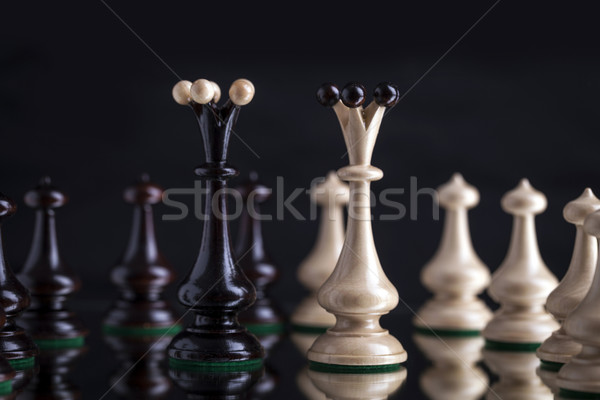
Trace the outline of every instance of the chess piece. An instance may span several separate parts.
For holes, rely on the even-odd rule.
[[[149,180],[148,175],[144,174],[139,181],[124,191],[124,201],[133,205],[133,219],[129,241],[123,255],[111,271],[111,280],[120,289],[120,296],[114,303],[104,319],[103,329],[105,334],[121,336],[151,336],[174,335],[181,330],[174,312],[169,303],[162,298],[163,290],[174,280],[175,272],[158,248],[155,233],[152,205],[161,202],[163,189]]]
[[[553,400],[553,395],[550,389],[546,387],[536,374],[536,370],[540,362],[534,351],[508,351],[483,349],[483,359],[486,364],[494,374],[498,375],[499,380],[490,387],[486,396],[486,400]]]
[[[168,376],[167,372],[163,366],[166,356],[165,350],[171,339],[168,334],[160,337],[152,336],[128,336],[104,335],[104,340],[112,350],[119,363],[118,368],[111,374],[109,385],[118,397],[124,399],[157,400],[166,399],[173,386]]]
[[[581,301],[589,290],[595,270],[598,256],[598,246],[594,237],[584,232],[583,227],[584,220],[587,216],[600,208],[600,201],[588,187],[580,197],[568,203],[563,210],[563,215],[566,221],[576,226],[576,237],[571,262],[566,274],[557,287],[549,296],[546,303],[546,309],[556,318],[559,323],[563,323],[567,316]],[[565,332],[562,325],[557,331],[553,332],[552,336],[545,340],[537,351],[538,357],[542,360],[540,368],[556,372],[576,354],[581,351],[581,345],[573,341]]]
[[[582,398],[600,398],[600,339],[598,332],[600,325],[600,315],[598,311],[600,307],[600,267],[597,266],[591,286],[589,291],[576,308],[569,313],[563,325],[566,334],[576,342],[582,345],[581,351],[572,357],[570,361],[561,368],[558,374],[557,383],[561,390],[561,395]],[[600,211],[596,211],[586,218],[583,226],[586,233],[600,239]]]
[[[4,396],[10,394],[12,391],[12,386],[13,380],[15,376],[15,372],[6,359],[0,354],[0,396]],[[6,317],[4,312],[2,308],[0,308],[0,326],[4,325],[6,321]]]
[[[386,276],[380,264],[375,247],[371,225],[370,182],[382,178],[383,174],[381,170],[370,165],[374,145],[386,108],[394,105],[399,96],[397,88],[384,82],[376,88],[373,102],[366,108],[362,109],[365,89],[360,84],[350,83],[343,89],[340,101],[338,88],[332,84],[324,84],[317,93],[318,99],[323,105],[332,105],[341,125],[349,155],[350,165],[338,170],[338,177],[350,183],[350,197],[348,223],[344,245],[334,271],[318,291],[318,303],[329,312],[336,316],[336,324],[314,342],[307,354],[312,366],[327,365],[331,368],[338,366],[354,366],[357,372],[403,363],[408,356],[401,343],[379,324],[380,316],[386,314],[398,304],[398,293]]]
[[[419,348],[434,365],[426,370],[420,375],[420,386],[423,392],[432,400],[478,400],[486,393],[489,380],[485,372],[477,364],[482,358],[481,351],[485,342],[482,336],[464,337],[437,337],[430,335],[416,334],[412,337]]]
[[[338,400],[383,400],[397,392],[405,381],[407,376],[407,369],[399,365],[396,371],[363,374],[359,373],[335,373],[324,371],[318,371],[311,368],[308,372],[308,374],[315,387],[325,394],[327,399]]]
[[[256,291],[256,301],[252,306],[239,314],[239,321],[252,333],[258,336],[284,333],[284,318],[281,311],[277,308],[267,292],[268,287],[274,283],[279,277],[279,271],[266,251],[263,238],[261,220],[255,217],[260,214],[259,206],[271,197],[271,190],[259,182],[257,173],[253,171],[250,175],[249,179],[237,188],[242,198],[244,206],[241,214],[239,232],[235,250],[238,262],[244,273],[254,284]]]
[[[23,392],[18,396],[19,400],[27,400],[32,399],[43,400],[47,399],[78,400],[82,398],[82,392],[80,388],[74,384],[69,376],[76,366],[81,357],[87,352],[87,347],[74,347],[47,349],[42,349],[38,358],[40,367],[38,373],[33,377],[32,382],[25,387]]]
[[[20,321],[24,328],[32,337],[40,349],[73,348],[84,346],[84,337],[89,333],[74,312],[69,310],[66,303],[69,296],[80,289],[81,283],[78,277],[63,259],[59,250],[55,216],[55,210],[65,205],[68,200],[67,195],[51,184],[50,177],[43,177],[35,188],[27,192],[24,198],[25,204],[35,210],[35,227],[30,251],[18,278],[29,291],[31,296],[31,305],[23,314]]]
[[[0,237],[0,303],[4,311],[6,317],[6,321],[0,330],[0,354],[8,361],[15,371],[20,371],[31,370],[35,365],[35,358],[38,353],[38,349],[31,337],[16,322],[16,318],[30,306],[30,297],[28,291],[17,278],[5,260],[1,235]],[[13,200],[0,193],[0,226],[6,218],[13,215],[16,210],[16,205]]]
[[[523,179],[516,188],[504,195],[501,203],[504,211],[514,216],[511,240],[507,256],[499,268],[494,272],[488,294],[496,301],[500,303],[500,307],[484,330],[483,335],[486,339],[486,348],[493,350],[509,350],[534,351],[559,325],[544,308],[545,300],[558,283],[554,275],[549,271],[540,254],[537,242],[534,216],[544,211],[547,205],[546,197],[531,186],[528,180]]]
[[[227,205],[225,194],[228,179],[237,175],[238,171],[226,162],[229,138],[242,106],[250,102],[254,94],[254,87],[249,81],[241,79],[234,82],[229,91],[230,99],[220,107],[216,104],[220,96],[220,91],[215,83],[200,78],[192,84],[188,81],[181,81],[173,88],[173,96],[178,103],[189,105],[196,115],[203,139],[206,162],[195,169],[197,174],[206,184],[204,223],[201,246],[196,263],[179,286],[178,297],[181,303],[196,314],[194,322],[173,338],[168,348],[170,368],[188,369],[193,366],[235,369],[262,368],[263,349],[257,339],[238,323],[237,314],[252,305],[256,298],[255,288],[234,261],[230,242]]]
[[[335,324],[335,316],[329,313],[318,304],[317,291],[330,275],[336,264],[343,246],[345,233],[343,220],[344,214],[343,208],[349,201],[349,187],[339,179],[334,171],[330,171],[324,181],[313,186],[310,193],[311,201],[319,205],[322,209],[320,219],[319,231],[315,245],[309,254],[302,262],[298,270],[298,278],[303,285],[312,292],[300,303],[291,318],[294,341],[302,341],[305,335],[323,334],[327,329]]]
[[[491,274],[473,249],[469,231],[467,210],[477,205],[479,201],[479,193],[476,188],[466,183],[461,174],[454,174],[449,182],[441,186],[438,190],[439,204],[446,210],[444,228],[440,246],[433,258],[423,269],[420,280],[435,295],[419,311],[414,320],[418,332],[427,333],[432,330],[443,336],[449,331],[454,334],[469,335],[479,335],[493,315],[484,302],[476,297],[488,286]]]

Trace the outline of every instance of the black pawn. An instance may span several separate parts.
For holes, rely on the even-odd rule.
[[[30,370],[35,364],[35,357],[38,353],[38,349],[31,337],[16,322],[15,318],[28,308],[30,304],[30,297],[27,290],[16,277],[8,265],[4,256],[1,233],[0,231],[0,303],[7,318],[0,331],[0,353],[11,365],[17,371]],[[13,215],[16,210],[16,206],[13,200],[0,193],[0,226],[6,218]]]
[[[258,182],[258,175],[253,171],[248,180],[237,188],[243,200],[244,205],[241,217],[235,252],[238,263],[247,277],[251,280],[256,289],[256,301],[252,306],[238,315],[240,322],[251,332],[259,337],[267,335],[282,334],[284,326],[284,318],[281,312],[275,305],[273,301],[268,295],[267,290],[279,277],[279,271],[277,267],[272,261],[265,248],[262,231],[262,222],[255,216],[260,215],[260,205],[271,197],[271,190],[262,184]]]
[[[111,271],[111,280],[120,289],[120,296],[108,312],[104,320],[104,331],[106,335],[131,336],[136,337],[173,335],[180,330],[175,313],[168,302],[163,299],[163,292],[166,286],[173,282],[175,275],[173,268],[158,249],[155,233],[152,205],[161,202],[163,189],[150,181],[148,175],[143,175],[139,182],[127,188],[124,192],[124,200],[133,206],[133,220],[129,241],[122,257]]]
[[[27,206],[35,209],[35,225],[32,243],[30,251],[19,277],[22,283],[29,289],[31,296],[31,305],[22,317],[21,322],[41,350],[48,349],[73,347],[80,347],[84,345],[84,338],[88,332],[74,313],[66,308],[67,298],[81,287],[81,282],[69,266],[63,261],[59,249],[56,230],[55,209],[62,207],[67,203],[67,196],[62,192],[52,185],[49,178],[44,176],[37,187],[27,192],[24,199]]]

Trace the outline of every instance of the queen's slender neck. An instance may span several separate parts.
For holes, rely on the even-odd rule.
[[[224,240],[220,242],[220,246],[215,246],[215,240],[226,237],[229,238],[229,230],[227,218],[228,212],[226,197],[223,191],[227,186],[225,180],[217,179],[206,179],[206,194],[203,237],[201,244],[200,253],[206,255],[206,257],[217,257],[221,259],[225,257],[231,258],[231,253],[230,240]],[[218,196],[215,195],[218,191]]]

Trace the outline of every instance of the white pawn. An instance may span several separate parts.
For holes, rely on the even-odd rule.
[[[420,387],[427,397],[433,400],[478,400],[487,392],[489,380],[486,373],[477,364],[482,358],[481,351],[484,345],[484,340],[482,336],[466,337],[445,337],[441,338],[429,335],[416,334],[412,337],[419,348],[433,364],[433,367],[427,369],[420,375]]]
[[[533,351],[559,326],[552,316],[546,312],[544,305],[549,294],[557,285],[557,279],[549,270],[541,257],[537,241],[534,216],[544,211],[547,205],[546,197],[532,187],[527,179],[523,179],[517,187],[503,196],[501,204],[504,211],[513,215],[513,225],[511,239],[507,256],[501,265],[492,276],[492,281],[488,293],[501,306],[483,332],[487,349]]]
[[[572,339],[582,345],[582,349],[580,353],[572,357],[570,361],[559,370],[557,382],[561,390],[561,395],[567,396],[572,395],[584,398],[600,398],[600,268],[597,267],[590,290],[581,302],[568,316],[563,325],[566,332]],[[586,233],[600,239],[600,211],[597,211],[587,217],[584,223],[584,229]]]
[[[314,186],[311,190],[311,200],[322,208],[319,230],[315,246],[299,266],[298,277],[301,283],[311,291],[310,295],[301,302],[291,317],[293,331],[306,336],[310,334],[317,335],[324,332],[328,328],[333,326],[336,320],[334,315],[329,313],[319,305],[317,298],[317,291],[332,273],[339,258],[344,242],[344,207],[349,201],[349,186],[340,180],[335,172],[331,170],[324,181]],[[314,336],[309,343],[299,346],[304,354],[317,336]]]
[[[462,176],[456,172],[449,182],[438,188],[438,203],[446,210],[444,228],[440,246],[433,258],[424,268],[421,275],[422,282],[435,296],[420,309],[414,322],[420,332],[424,333],[433,330],[442,336],[447,331],[479,334],[492,317],[492,311],[476,296],[486,288],[490,281],[490,274],[488,269],[480,259],[473,248],[469,231],[467,211],[479,203],[479,193],[476,188],[466,183]]]
[[[583,230],[583,224],[586,217],[600,208],[600,201],[593,193],[591,189],[587,188],[580,197],[568,203],[563,210],[563,215],[566,221],[576,226],[576,237],[571,262],[566,274],[558,286],[549,296],[546,303],[546,309],[557,319],[559,323],[563,323],[567,316],[582,300],[590,288],[597,262],[598,248],[596,239]],[[547,339],[537,351],[538,357],[542,360],[541,369],[555,372],[581,350],[581,345],[571,340],[562,326]]]

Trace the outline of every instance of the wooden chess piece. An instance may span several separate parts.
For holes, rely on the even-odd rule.
[[[10,364],[15,371],[31,370],[35,365],[35,358],[38,354],[38,349],[31,337],[16,322],[16,318],[30,306],[30,297],[27,290],[16,277],[6,261],[4,255],[1,233],[0,231],[0,302],[6,317],[6,321],[0,330],[0,353]],[[0,227],[6,218],[14,214],[16,210],[16,205],[13,200],[0,193]]]
[[[206,184],[206,195],[204,225],[201,246],[196,263],[179,286],[178,297],[181,303],[196,314],[194,322],[173,338],[168,348],[171,368],[189,369],[193,367],[204,368],[209,367],[235,369],[261,368],[263,350],[258,340],[238,323],[237,314],[252,305],[256,298],[255,288],[234,261],[229,233],[227,202],[225,191],[228,179],[237,175],[238,171],[227,163],[227,150],[231,133],[242,106],[250,102],[254,94],[254,87],[249,81],[241,79],[234,82],[229,91],[230,99],[220,107],[216,104],[220,96],[220,91],[215,83],[200,78],[192,84],[188,81],[181,81],[173,88],[173,96],[179,104],[189,105],[196,115],[203,139],[206,163],[196,168],[196,173]]]
[[[15,372],[6,359],[0,354],[0,396],[9,395],[12,391],[12,386],[13,380],[15,376]],[[3,309],[0,307],[0,326],[3,326],[6,322],[6,317]]]
[[[19,400],[27,400],[31,399],[42,400],[50,399],[73,400],[78,400],[82,398],[82,390],[73,382],[69,376],[76,367],[79,360],[87,351],[87,347],[71,347],[40,350],[40,354],[38,358],[39,364],[39,372],[33,377],[32,382],[25,387],[23,392],[18,395]]]
[[[300,303],[291,318],[294,342],[302,342],[306,335],[315,336],[324,332],[335,324],[335,316],[329,313],[318,304],[317,295],[318,290],[332,273],[339,258],[344,242],[344,207],[349,201],[349,186],[342,182],[334,171],[330,171],[324,181],[313,186],[310,193],[311,201],[319,205],[322,209],[320,219],[319,231],[314,247],[306,258],[301,263],[298,270],[298,278],[303,285],[312,292]],[[304,355],[314,339],[306,346],[302,345]]]
[[[562,324],[570,312],[578,305],[588,292],[595,272],[598,255],[598,248],[596,239],[583,230],[583,224],[586,217],[600,208],[600,201],[593,193],[591,189],[587,188],[582,195],[567,204],[562,212],[566,221],[576,226],[576,235],[572,259],[566,274],[557,287],[549,296],[546,303],[546,309]],[[554,331],[551,337],[545,340],[537,351],[538,357],[542,360],[540,368],[551,371],[556,372],[575,355],[581,351],[581,345],[572,340],[561,326],[558,330]]]
[[[544,211],[547,205],[546,197],[531,186],[528,180],[523,179],[516,188],[504,195],[501,202],[504,211],[513,215],[513,228],[508,254],[499,268],[494,272],[489,290],[490,296],[501,305],[484,330],[483,335],[486,339],[486,348],[491,350],[524,351],[535,351],[546,338],[560,326],[544,308],[546,299],[558,282],[554,275],[549,271],[540,254],[536,236],[534,216]]]
[[[431,335],[416,334],[412,337],[418,347],[433,364],[433,366],[425,370],[421,375],[419,380],[422,391],[432,400],[478,400],[487,392],[489,380],[485,372],[477,364],[482,358],[481,352],[485,342],[482,336],[464,337],[457,336],[453,337],[438,337]]]
[[[271,189],[258,182],[258,174],[254,171],[250,173],[249,179],[236,188],[241,196],[244,206],[241,213],[239,230],[235,250],[237,260],[244,273],[254,284],[256,291],[256,300],[254,304],[239,314],[239,321],[252,333],[258,336],[277,334],[282,334],[284,329],[284,318],[282,313],[276,306],[273,301],[268,295],[267,290],[279,277],[279,272],[278,268],[271,259],[265,248],[262,230],[262,221],[256,216],[260,215],[260,205],[271,197]]]
[[[576,342],[582,345],[581,351],[559,370],[557,381],[561,396],[596,399],[600,398],[600,337],[597,332],[600,327],[600,266],[597,266],[591,286],[587,294],[581,301],[577,307],[569,313],[563,325],[566,334]],[[586,218],[584,224],[584,229],[586,233],[600,240],[600,211],[596,211]]]
[[[364,101],[365,89],[360,84],[350,83],[343,89],[340,100],[339,90],[332,84],[325,84],[317,91],[318,100],[324,105],[332,106],[340,122],[349,154],[350,165],[338,170],[338,177],[350,183],[350,197],[348,223],[344,245],[334,271],[317,293],[319,304],[336,317],[336,324],[314,342],[307,354],[312,366],[327,365],[331,368],[353,366],[358,372],[400,364],[406,360],[407,354],[400,342],[379,325],[380,316],[386,314],[398,304],[399,300],[397,291],[386,276],[380,264],[375,247],[371,225],[370,182],[382,178],[383,174],[381,170],[370,165],[374,145],[386,107],[392,107],[399,97],[398,89],[387,83],[380,84],[375,91],[374,100],[365,110],[360,106]]]
[[[35,227],[30,251],[18,278],[29,291],[31,296],[31,305],[23,314],[20,321],[25,329],[33,338],[40,350],[63,348],[75,348],[84,346],[84,339],[88,332],[76,314],[67,308],[68,297],[81,288],[81,282],[71,268],[63,259],[59,249],[55,215],[55,210],[65,205],[69,199],[66,194],[53,186],[49,177],[43,177],[35,188],[27,192],[24,198],[25,204],[35,210]]]
[[[173,282],[175,275],[173,268],[158,248],[155,232],[152,206],[161,202],[163,189],[151,181],[145,173],[140,180],[124,191],[124,201],[133,205],[133,219],[129,241],[121,258],[111,270],[111,280],[120,289],[120,296],[113,304],[104,319],[103,330],[106,335],[129,336],[151,336],[174,335],[181,330],[175,313],[168,302],[163,299],[163,292],[166,286]]]
[[[164,335],[160,337],[152,336],[128,336],[104,335],[104,340],[112,350],[119,364],[115,371],[110,376],[109,385],[118,397],[124,399],[157,400],[166,399],[172,388],[172,384],[167,372],[163,365],[166,358],[166,348],[170,342],[172,336]]]
[[[484,361],[491,371],[498,376],[499,380],[490,387],[486,396],[486,400],[553,400],[553,395],[550,389],[546,387],[536,374],[536,370],[540,362],[534,351],[508,351],[483,349],[483,356]]]
[[[384,400],[398,391],[406,380],[407,374],[407,369],[399,365],[397,370],[388,372],[370,373],[341,373],[316,370],[311,368],[308,372],[310,378],[313,383],[320,391],[324,393],[327,399],[338,400]]]
[[[448,333],[466,335],[479,335],[491,318],[493,312],[476,296],[487,287],[490,281],[490,272],[477,255],[472,245],[468,223],[467,210],[477,205],[479,201],[479,193],[476,188],[466,183],[461,174],[454,174],[449,182],[438,188],[438,203],[446,210],[444,228],[440,246],[433,258],[422,270],[421,279],[423,283],[434,295],[419,311],[414,320],[418,332],[427,333],[431,330],[442,336]]]

